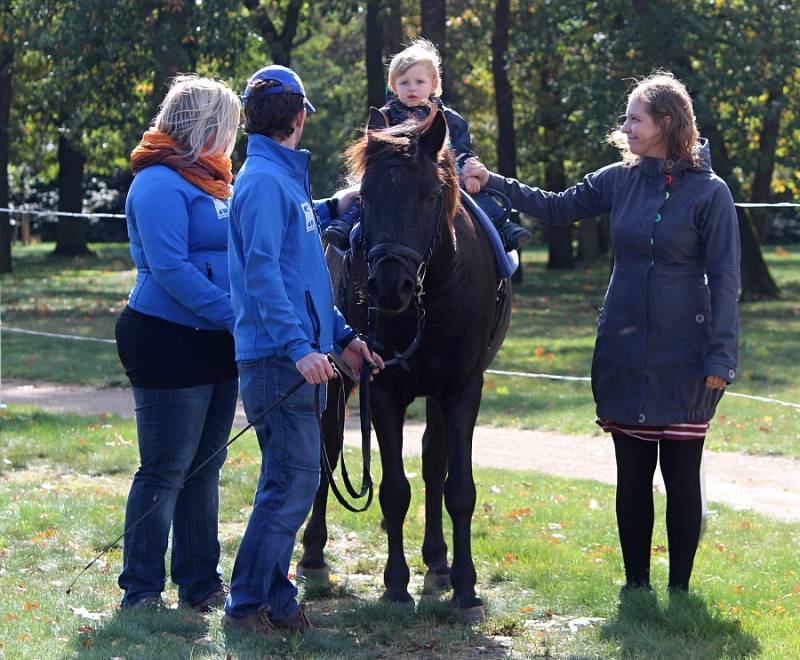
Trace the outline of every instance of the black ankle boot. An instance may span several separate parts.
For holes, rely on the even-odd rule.
[[[621,588],[619,594],[619,598],[624,598],[625,596],[635,592],[638,593],[652,593],[652,587],[649,581],[627,581]]]
[[[530,231],[520,225],[510,221],[506,220],[498,229],[504,248],[507,252],[518,249],[530,240],[532,236]]]
[[[345,220],[337,219],[330,222],[322,232],[323,239],[337,248],[345,251],[349,249],[349,238],[353,225]]]

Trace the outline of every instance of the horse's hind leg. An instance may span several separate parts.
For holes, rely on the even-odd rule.
[[[427,567],[424,585],[424,593],[437,593],[450,587],[450,568],[447,562],[447,546],[443,535],[442,506],[445,479],[447,472],[447,459],[444,424],[439,407],[433,399],[428,396],[426,404],[427,425],[422,440],[422,472],[425,485],[425,534],[422,548],[423,560]]]
[[[328,537],[326,519],[327,498],[329,487],[323,464],[321,471],[320,484],[314,502],[310,518],[307,522],[302,538],[303,554],[297,565],[297,575],[311,582],[327,583],[330,571],[324,556],[324,549]],[[339,457],[340,447],[338,402],[342,385],[337,379],[328,383],[328,403],[320,421],[321,435],[332,469],[336,467]],[[354,385],[348,382],[344,393],[346,397],[352,390]]]

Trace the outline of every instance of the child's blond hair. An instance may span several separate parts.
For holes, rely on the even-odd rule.
[[[389,66],[388,79],[390,88],[395,91],[397,78],[401,76],[414,66],[420,64],[426,67],[432,75],[434,95],[441,96],[441,59],[435,44],[423,38],[414,38],[405,49],[393,56]]]

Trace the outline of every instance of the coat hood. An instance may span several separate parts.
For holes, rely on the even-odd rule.
[[[712,172],[709,141],[705,138],[700,138],[698,144],[698,153],[700,161],[698,167],[692,167],[690,163],[685,160],[679,160],[670,168],[665,167],[666,161],[658,158],[650,157],[640,158],[637,163],[645,174],[651,176],[659,176],[668,172],[674,174],[687,170],[698,172]]]

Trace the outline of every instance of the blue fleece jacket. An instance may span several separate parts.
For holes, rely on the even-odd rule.
[[[208,330],[226,329],[232,332],[234,319],[230,300],[227,261],[227,245],[229,201],[214,198],[165,165],[153,165],[141,170],[135,177],[126,199],[126,214],[131,256],[137,269],[136,281],[128,299],[128,305],[137,311],[183,325]]]
[[[254,134],[248,137],[247,158],[235,181],[229,236],[229,262],[232,302],[236,320],[234,331],[237,361],[274,356],[289,356],[294,362],[314,351],[328,353],[353,334],[334,305],[331,282],[324,255],[319,230],[320,215],[327,219],[327,204],[323,201],[315,205],[311,198],[308,175],[309,151],[289,149],[262,135]]]

